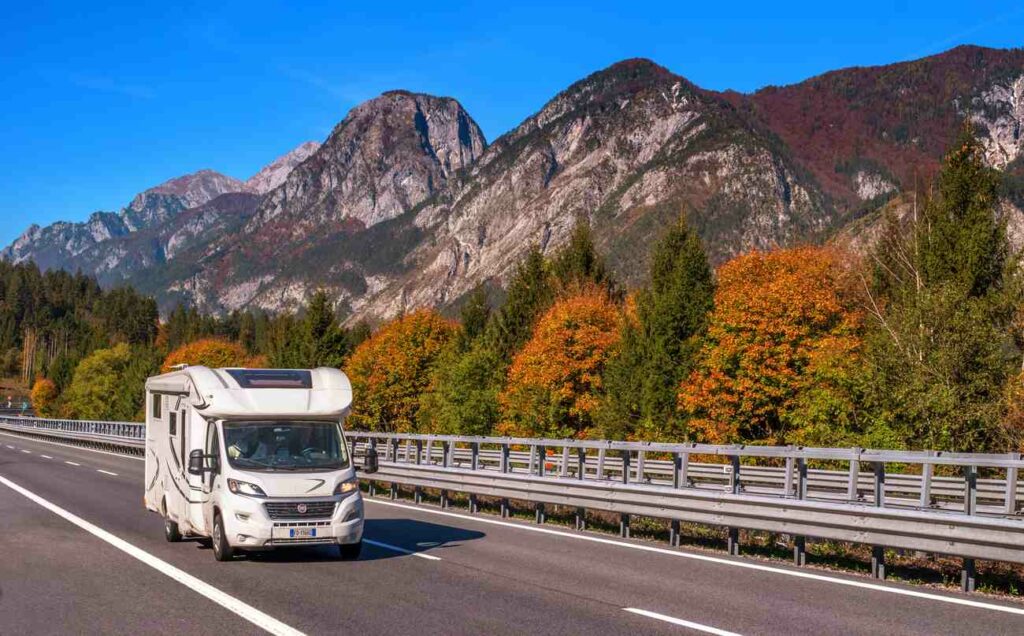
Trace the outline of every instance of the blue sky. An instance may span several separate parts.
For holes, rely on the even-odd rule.
[[[1024,46],[1024,3],[903,2],[781,3],[735,1],[687,6],[684,2],[574,3],[402,3],[335,2],[157,3],[94,6],[90,3],[54,3],[43,1],[6,4],[0,26],[0,246],[8,244],[30,223],[85,219],[92,210],[119,210],[135,193],[174,176],[209,167],[242,179],[304,140],[322,140],[351,107],[388,89],[401,88],[457,97],[492,139],[511,128],[569,83],[625,57],[648,57],[706,88],[751,91],[765,85],[792,83],[830,69],[918,58],[964,43],[1001,47]]]

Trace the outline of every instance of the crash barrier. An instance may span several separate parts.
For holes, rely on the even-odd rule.
[[[413,488],[415,500],[420,502],[424,488],[439,491],[442,506],[448,506],[450,493],[467,493],[471,512],[478,510],[478,496],[499,500],[502,515],[508,516],[512,500],[530,502],[538,522],[545,521],[545,506],[562,506],[574,512],[577,528],[585,529],[587,509],[619,515],[621,534],[628,536],[632,516],[666,519],[670,522],[669,542],[678,546],[681,522],[727,527],[729,553],[739,553],[739,529],[773,532],[791,537],[795,563],[805,564],[807,537],[872,545],[872,575],[885,578],[885,548],[963,557],[963,589],[975,588],[975,559],[1024,563],[1024,519],[1018,494],[1024,459],[1020,454],[957,453],[934,451],[896,451],[853,448],[822,448],[421,435],[347,431],[346,435],[357,458],[375,449],[380,470],[369,478],[371,491],[377,483],[390,483],[392,497],[397,497],[399,485]],[[57,420],[0,416],[0,430],[108,448],[137,455],[144,447],[144,425],[135,423]]]

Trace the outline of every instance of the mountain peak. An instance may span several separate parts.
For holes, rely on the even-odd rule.
[[[308,141],[301,144],[264,167],[258,172],[247,180],[244,185],[246,190],[259,194],[264,194],[281,185],[293,169],[315,153],[320,147],[320,142]]]

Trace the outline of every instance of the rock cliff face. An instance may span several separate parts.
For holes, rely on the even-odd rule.
[[[351,110],[321,146],[309,141],[243,183],[206,171],[147,190],[119,214],[96,213],[85,223],[31,228],[0,256],[12,260],[35,259],[45,266],[95,271],[104,282],[127,281],[157,296],[165,309],[182,300],[212,312],[257,307],[275,311],[300,307],[314,289],[325,288],[337,298],[349,319],[383,319],[419,306],[452,306],[477,284],[502,285],[524,253],[534,244],[549,252],[561,245],[576,222],[589,222],[618,277],[630,285],[642,279],[651,242],[681,213],[699,230],[715,263],[745,250],[839,237],[855,246],[870,243],[879,205],[906,205],[906,192],[930,178],[964,118],[972,120],[983,138],[990,164],[1006,173],[1008,195],[1004,207],[1014,237],[1024,237],[1024,51],[961,47],[937,56],[895,65],[838,70],[791,86],[766,88],[750,95],[708,92],[648,60],[626,60],[578,81],[489,146],[472,118],[455,100],[400,91],[388,92]]]

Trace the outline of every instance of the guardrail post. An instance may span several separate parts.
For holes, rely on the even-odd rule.
[[[535,447],[538,459],[536,469],[536,473],[538,477],[543,477],[545,473],[546,455],[546,447],[542,445],[539,445]]]
[[[964,466],[965,476],[964,505],[964,514],[973,515],[976,513],[977,503],[977,467],[973,465]]]
[[[578,468],[577,479],[581,480],[585,479],[586,467],[586,448],[577,448],[577,460]]]
[[[961,587],[963,592],[974,592],[976,588],[976,573],[975,560],[971,558],[964,558],[961,573]]]
[[[598,457],[596,473],[596,479],[601,480],[605,478],[604,468],[606,453],[606,449],[602,447],[598,452]]]
[[[629,483],[630,467],[631,459],[631,455],[629,450],[625,450],[621,452],[622,460],[622,483],[625,484]]]
[[[872,546],[871,569],[871,577],[878,579],[885,579],[886,577],[885,550],[883,546]]]
[[[885,503],[885,467],[883,462],[878,461],[873,462],[874,476],[874,503],[875,507],[884,507]]]
[[[534,474],[536,461],[537,447],[531,444],[529,454],[528,465],[527,470],[528,474]]]
[[[683,457],[680,453],[674,452],[672,455],[672,488],[679,488],[681,484]],[[680,523],[678,519],[670,519],[669,542],[670,546],[676,547],[680,545]]]
[[[562,452],[560,472],[560,476],[564,478],[568,476],[568,466],[569,460],[570,450],[568,446],[563,446]]]
[[[641,450],[637,453],[636,483],[644,483],[645,481],[644,472],[645,474],[645,451]]]
[[[691,487],[691,482],[688,475],[688,469],[690,457],[689,453],[685,453],[682,455],[679,473],[679,487]]]
[[[793,457],[787,457],[785,461],[785,470],[783,490],[783,496],[786,498],[793,496],[793,487],[792,480],[793,482],[794,461]]]
[[[740,456],[735,454],[730,457],[731,464],[730,487],[732,494],[740,494],[741,490],[740,473]]]

